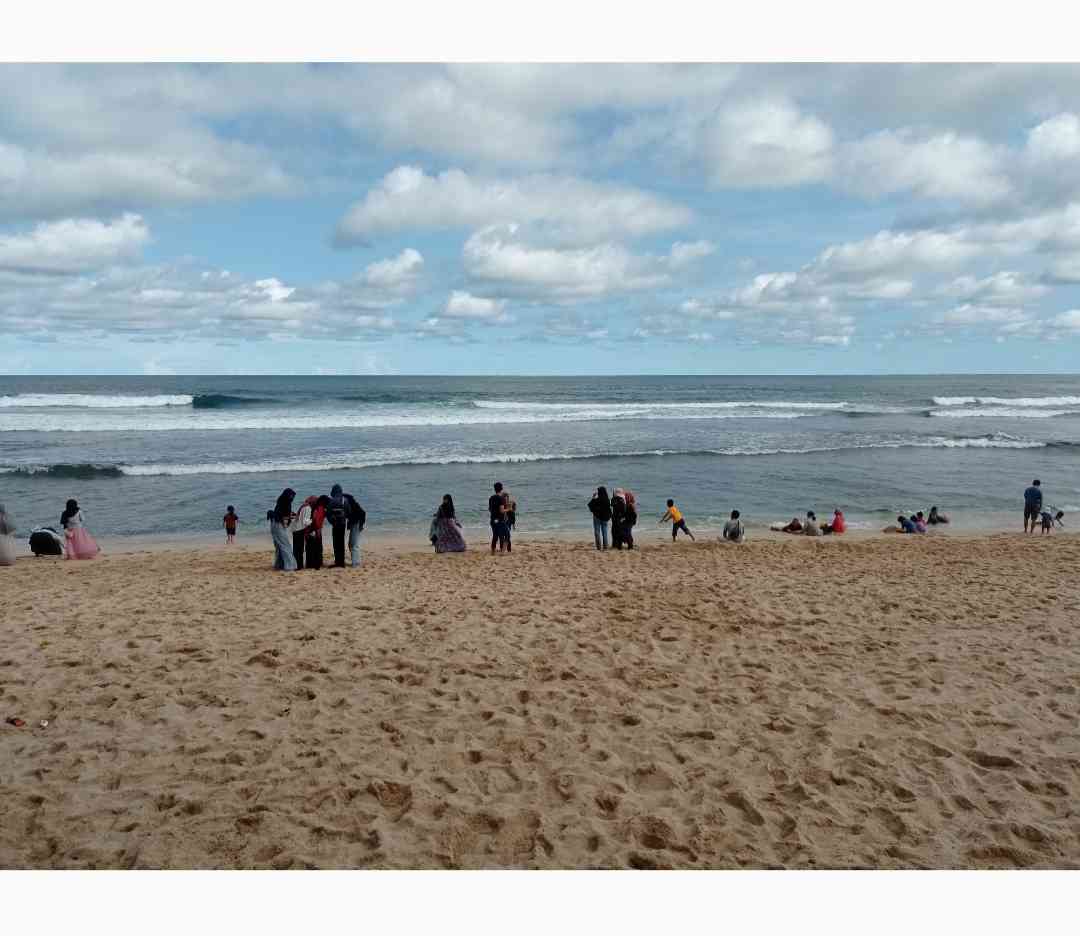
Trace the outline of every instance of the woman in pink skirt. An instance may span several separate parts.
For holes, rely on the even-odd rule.
[[[67,501],[66,507],[61,517],[61,525],[65,532],[65,558],[70,559],[90,559],[95,557],[100,550],[99,546],[83,525],[83,517],[76,500],[72,499]]]

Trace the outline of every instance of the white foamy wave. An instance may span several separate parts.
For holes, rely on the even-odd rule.
[[[968,408],[933,410],[929,411],[930,417],[965,418],[981,418],[985,417],[1008,418],[1047,418],[1075,414],[1080,412],[1076,410],[1046,409],[1032,409],[1005,407],[989,407],[985,408]]]
[[[707,401],[616,403],[579,403],[478,400],[472,404],[481,409],[555,411],[564,410],[586,410],[598,412],[609,411],[619,413],[644,412],[655,410],[765,409],[802,410],[838,410],[848,406],[848,402],[772,401]]]
[[[963,396],[961,397],[932,397],[933,403],[939,406],[969,406],[977,404],[984,406],[999,406],[1029,408],[1075,406],[1080,405],[1080,396],[1033,397],[1009,398],[986,396]]]
[[[0,408],[69,408],[92,409],[119,409],[190,406],[193,402],[193,396],[184,394],[172,395],[151,395],[141,396],[60,393],[56,394],[23,394],[0,396]]]
[[[129,414],[107,413],[0,413],[0,431],[81,432],[213,430],[300,430],[354,428],[448,427],[465,425],[524,424],[622,419],[797,419],[807,413],[776,411],[754,414],[703,411],[675,413],[669,411],[613,413],[609,410],[584,409],[559,412],[518,411],[492,412],[473,408],[401,411],[314,411],[308,414],[232,411],[201,411],[180,409],[170,412]]]
[[[1046,443],[996,434],[991,436],[967,438],[931,437],[860,442],[846,444],[800,447],[748,446],[701,450],[660,449],[625,451],[550,453],[522,452],[475,455],[450,453],[443,454],[404,449],[390,449],[332,454],[319,458],[271,459],[251,462],[159,463],[116,466],[124,476],[165,476],[340,471],[406,465],[504,464],[536,462],[686,456],[754,457],[776,455],[801,455],[869,449],[932,448],[992,448],[1025,449],[1046,447]],[[16,469],[0,467],[0,473]]]

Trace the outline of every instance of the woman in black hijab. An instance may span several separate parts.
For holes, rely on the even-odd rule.
[[[286,488],[278,498],[273,510],[268,513],[275,552],[273,569],[284,571],[296,571],[297,567],[295,558],[293,554],[291,539],[288,528],[293,518],[292,504],[296,492],[290,488]]]

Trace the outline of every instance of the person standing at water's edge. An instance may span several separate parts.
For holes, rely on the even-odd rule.
[[[1042,510],[1043,498],[1040,480],[1036,479],[1031,484],[1024,492],[1024,532],[1033,533],[1038,522]]]
[[[348,539],[351,567],[356,568],[360,566],[361,561],[360,538],[366,522],[366,512],[352,494],[346,493],[343,496],[346,504]]]
[[[600,485],[587,505],[593,517],[593,527],[595,547],[599,550],[608,548],[608,524],[612,518],[611,504],[605,487]]]
[[[347,507],[342,488],[339,484],[334,484],[331,489],[329,501],[327,508],[327,519],[331,526],[335,567],[345,567],[345,542],[348,522]]]
[[[497,545],[500,551],[511,552],[510,532],[506,519],[506,515],[508,508],[503,493],[503,486],[500,481],[494,483],[494,493],[489,499],[488,505],[490,522],[492,532],[491,553],[494,554]]]
[[[292,533],[293,552],[297,570],[303,570],[305,566],[305,559],[307,530],[311,523],[312,515],[312,509],[316,500],[313,495],[304,500],[291,525]]]
[[[297,567],[296,561],[292,551],[288,527],[294,518],[292,507],[295,491],[287,487],[279,496],[273,509],[267,513],[275,550],[273,569],[283,571],[296,571]]]
[[[223,523],[226,533],[226,544],[234,544],[237,528],[238,518],[233,505],[228,505],[226,513],[223,518]]]
[[[66,538],[65,555],[67,559],[89,559],[95,557],[100,551],[99,546],[84,526],[84,518],[77,502],[72,499],[67,501],[66,507],[61,516],[60,525],[64,529]]]

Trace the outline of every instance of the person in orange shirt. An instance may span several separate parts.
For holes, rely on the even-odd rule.
[[[687,526],[681,512],[675,505],[673,499],[668,499],[666,503],[667,509],[665,513],[658,522],[661,524],[670,520],[672,524],[672,537],[674,543],[680,530],[681,530],[694,541],[695,538]]]

